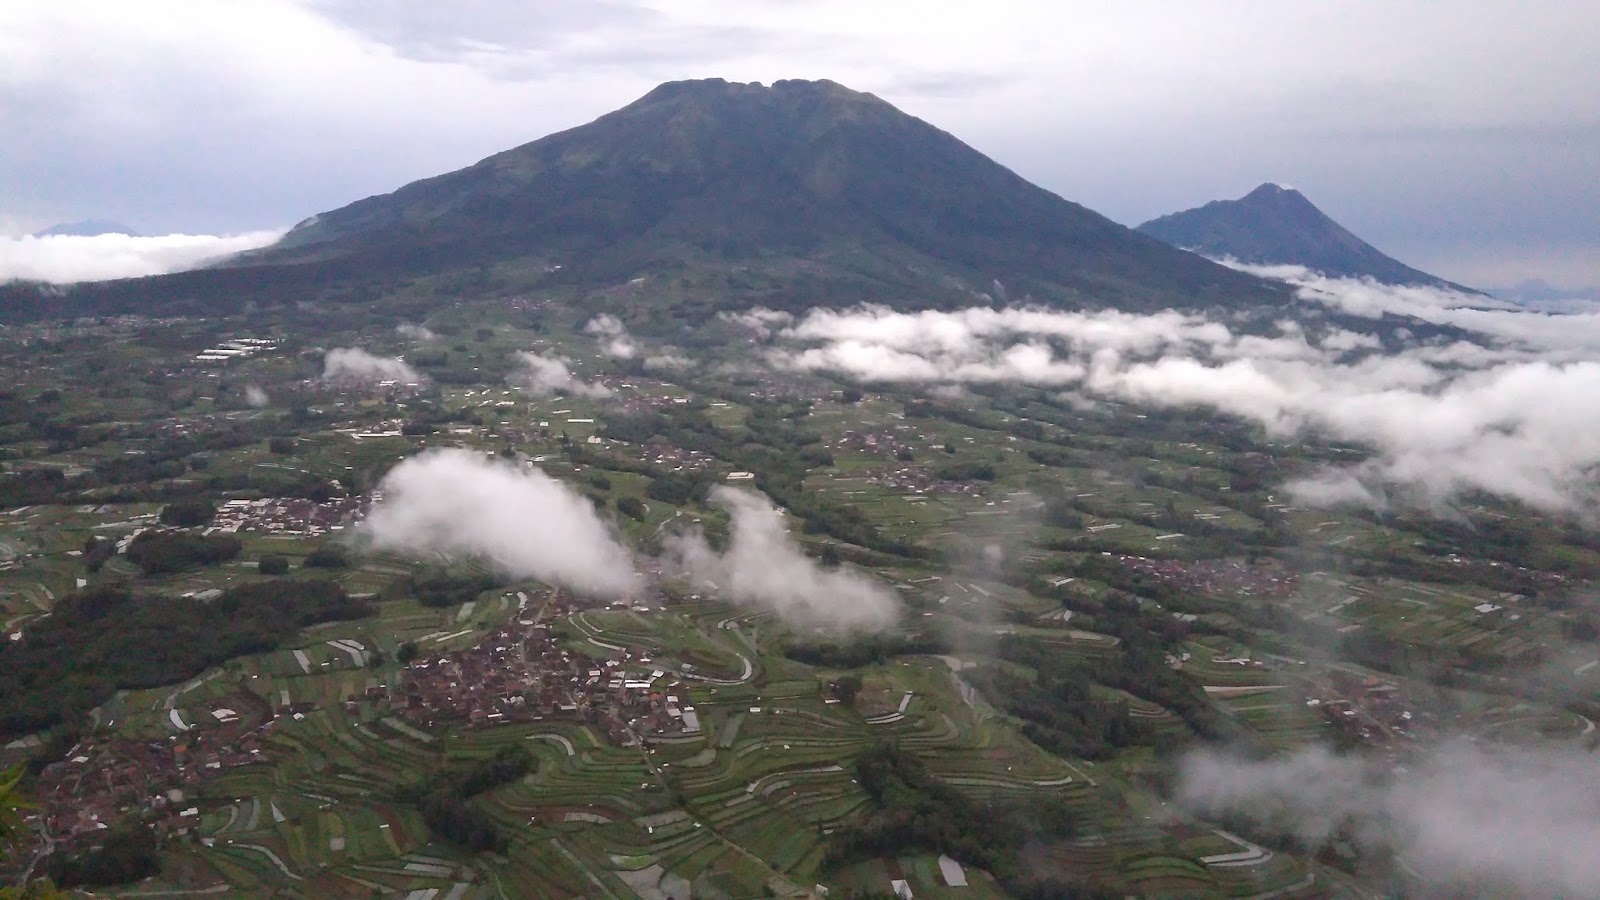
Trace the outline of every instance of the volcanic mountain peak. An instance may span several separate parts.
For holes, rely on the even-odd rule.
[[[1256,280],[1183,255],[1028,182],[946,133],[874,96],[827,81],[779,81],[769,86],[713,80],[664,83],[638,100],[589,123],[489,157],[479,163],[314,217],[291,231],[278,245],[250,256],[249,263],[307,261],[375,252],[460,266],[528,256],[563,266],[563,277],[604,281],[667,266],[794,259],[831,279],[846,256],[854,279],[870,268],[880,291],[887,276],[904,302],[905,287],[929,280],[903,277],[910,270],[933,271],[981,286],[998,279],[1036,297],[1077,305],[1189,305],[1279,300],[1275,290]]]
[[[1210,257],[1235,259],[1248,264],[1298,264],[1335,277],[1367,277],[1388,284],[1440,286],[1463,291],[1471,290],[1410,267],[1382,253],[1326,215],[1299,191],[1274,183],[1264,183],[1237,200],[1213,201],[1203,206],[1157,218],[1138,226],[1139,231],[1172,244]]]
[[[780,81],[768,86],[713,80],[670,82],[596,120],[488,157],[473,165],[310,217],[272,246],[238,256],[225,267],[155,279],[150,284],[84,288],[81,304],[105,311],[139,308],[153,296],[172,309],[187,305],[215,311],[217,302],[274,304],[308,296],[382,297],[387,287],[434,274],[464,273],[449,284],[493,285],[500,291],[552,290],[589,305],[650,303],[640,314],[691,319],[755,305],[794,310],[871,302],[905,310],[986,302],[982,293],[998,281],[1017,300],[1075,308],[1281,307],[1290,290],[1168,246],[1034,185],[952,136],[878,98],[828,81]],[[628,300],[611,289],[651,274],[673,293]]]

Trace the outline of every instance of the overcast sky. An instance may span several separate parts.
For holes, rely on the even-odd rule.
[[[1029,179],[1126,224],[1244,192],[1265,180],[1289,184],[1384,251],[1451,280],[1492,287],[1536,276],[1568,288],[1600,283],[1600,5],[1579,2],[1178,0],[944,2],[937,0],[321,0],[4,0],[0,19],[0,234],[16,235],[65,220],[109,217],[149,233],[234,233],[274,228],[592,119],[668,80],[717,76],[746,81],[825,77],[873,93],[953,133]]]

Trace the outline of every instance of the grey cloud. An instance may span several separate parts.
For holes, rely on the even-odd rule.
[[[519,3],[480,0],[444,5],[417,0],[380,6],[348,0],[314,0],[313,6],[334,21],[417,61],[455,63],[470,66],[496,79],[533,82],[578,71],[618,70],[630,73],[657,72],[665,79],[679,76],[684,66],[699,68],[770,52],[825,52],[837,50],[850,39],[842,35],[826,40],[777,28],[744,25],[723,20],[698,20],[658,9],[649,4],[611,0],[576,3],[547,0]]]
[[[425,0],[400,0],[377,5],[356,0],[311,0],[310,5],[337,23],[419,60],[447,59],[480,47],[510,47],[533,48],[552,45],[572,35],[607,27],[656,24],[663,16],[640,3],[594,0],[574,4],[565,0],[523,0],[514,4],[489,0],[458,0],[447,5]]]
[[[896,96],[918,96],[944,99],[971,98],[1015,84],[1024,77],[1019,73],[1005,73],[993,71],[972,71],[912,72],[896,76],[877,86],[875,90],[884,94]]]

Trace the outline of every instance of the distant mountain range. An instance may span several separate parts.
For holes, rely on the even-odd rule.
[[[138,232],[127,226],[113,221],[96,219],[88,219],[76,222],[58,224],[44,230],[34,233],[32,237],[77,236],[97,236],[107,234],[119,234],[136,237],[140,236]]]
[[[1382,253],[1334,221],[1296,190],[1268,182],[1236,200],[1213,201],[1201,207],[1167,215],[1141,224],[1136,230],[1176,246],[1213,258],[1229,257],[1248,264],[1298,264],[1334,277],[1366,277],[1390,285],[1429,285],[1473,292],[1469,289],[1408,266]]]
[[[876,98],[827,81],[781,81],[769,86],[712,80],[665,83],[637,101],[594,122],[500,153],[471,166],[308,218],[275,245],[243,255],[221,268],[125,283],[82,285],[67,298],[100,310],[135,311],[144,304],[219,310],[218,304],[287,302],[313,296],[369,298],[401,280],[447,272],[473,272],[474,283],[506,290],[552,289],[582,298],[649,275],[663,286],[654,303],[688,319],[755,304],[786,308],[876,302],[900,308],[966,305],[990,296],[1070,307],[1179,308],[1283,304],[1287,288],[1234,271],[1136,232],[1026,181],[947,133]]]

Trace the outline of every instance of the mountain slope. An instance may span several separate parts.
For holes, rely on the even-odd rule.
[[[692,260],[739,261],[785,258],[845,266],[864,255],[903,268],[936,266],[986,288],[995,279],[1059,299],[1146,306],[1260,299],[1272,292],[1260,283],[1172,250],[1029,183],[948,134],[871,96],[828,82],[781,81],[769,87],[711,80],[665,84],[629,106],[587,124],[490,157],[471,167],[414,183],[313,218],[292,230],[277,246],[252,254],[248,262],[301,261],[397,250],[446,265],[532,255],[569,271],[568,277],[619,278],[656,266]]]
[[[1435,286],[1469,290],[1393,260],[1334,221],[1296,190],[1269,183],[1260,186],[1238,200],[1215,201],[1194,209],[1170,214],[1139,225],[1137,230],[1168,243],[1214,258],[1230,257],[1249,264],[1299,264],[1335,277],[1367,277],[1386,284]]]

